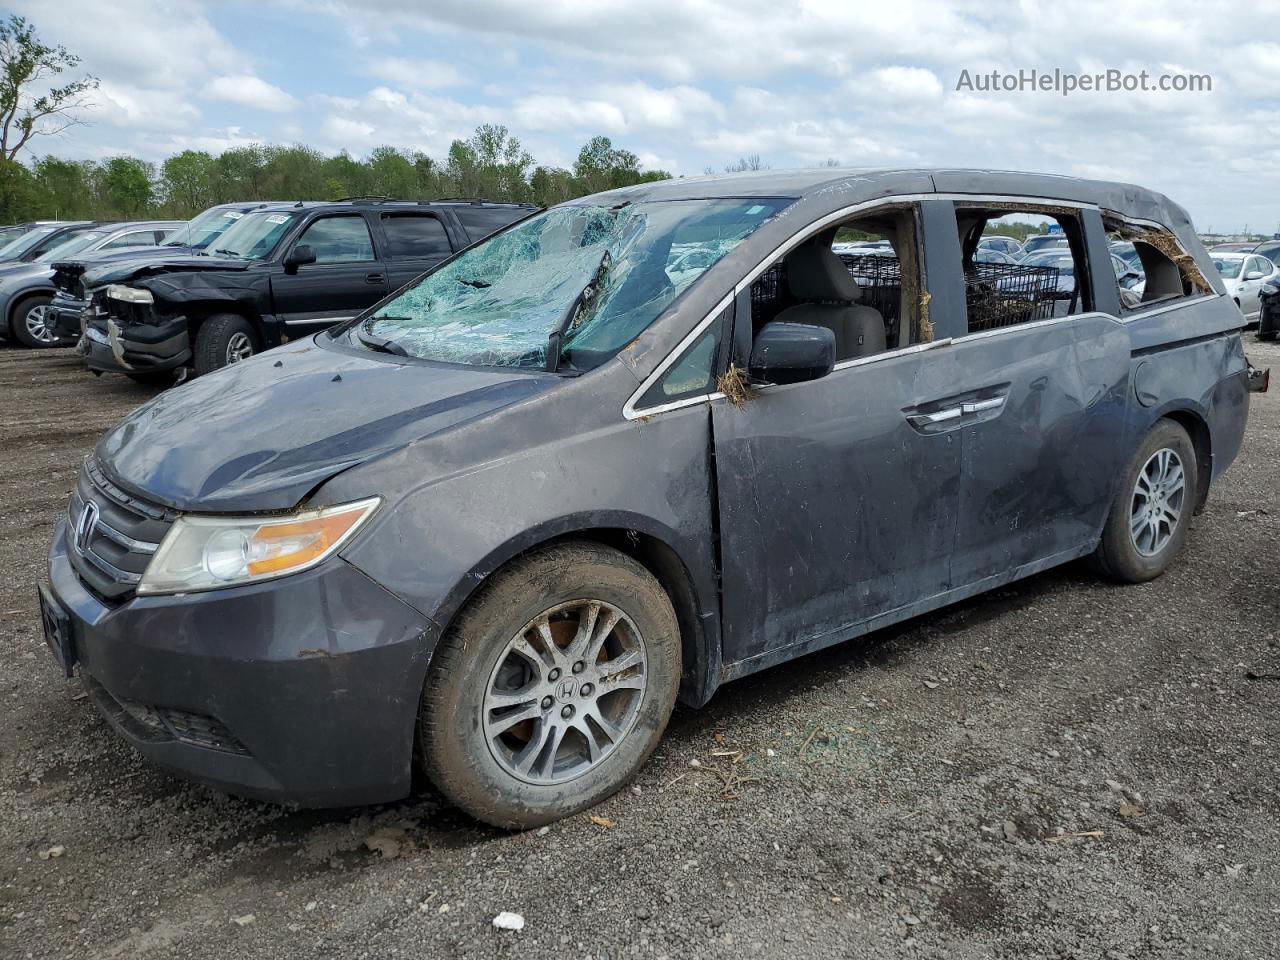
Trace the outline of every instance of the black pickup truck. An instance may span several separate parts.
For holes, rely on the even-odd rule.
[[[270,202],[243,215],[204,251],[97,265],[86,270],[81,279],[86,299],[79,349],[91,372],[121,372],[138,381],[167,383],[193,372],[200,375],[350,318],[470,244],[538,210],[533,205],[467,200],[417,202],[375,198],[355,198],[332,202]]]

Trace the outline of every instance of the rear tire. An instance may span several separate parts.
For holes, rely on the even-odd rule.
[[[249,357],[261,351],[261,341],[253,325],[244,317],[234,314],[217,314],[207,318],[197,329],[193,351],[196,375],[203,375]]]
[[[1095,563],[1106,576],[1123,582],[1136,583],[1148,581],[1162,574],[1182,549],[1198,499],[1199,472],[1195,449],[1185,429],[1171,420],[1162,419],[1151,430],[1138,448],[1127,469],[1105,525],[1101,540],[1094,554]]]
[[[37,294],[23,298],[16,305],[11,316],[9,331],[12,339],[29,348],[37,349],[50,348],[64,345],[64,341],[48,327],[47,308],[52,298],[48,295]]]
[[[675,702],[682,667],[678,622],[667,594],[649,571],[625,554],[593,542],[567,542],[546,547],[515,560],[479,589],[436,648],[423,694],[419,730],[425,773],[440,791],[472,817],[503,828],[533,828],[579,812],[611,796],[633,776],[660,741]]]

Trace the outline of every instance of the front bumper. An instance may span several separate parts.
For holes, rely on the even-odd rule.
[[[428,620],[338,557],[302,574],[238,588],[174,596],[136,597],[116,606],[105,603],[85,587],[70,564],[65,521],[58,524],[48,558],[52,596],[69,618],[75,652],[93,702],[120,735],[151,761],[178,774],[236,794],[306,806],[333,807],[391,801],[409,793],[416,717],[433,631]]]
[[[133,324],[121,327],[113,317],[97,314],[85,324],[78,348],[89,369],[101,372],[132,373],[164,372],[186,365],[192,357],[186,319],[178,318],[155,324]]]
[[[82,315],[87,305],[86,301],[58,292],[53,298],[46,310],[47,322],[60,338],[72,340],[78,339],[82,333]]]

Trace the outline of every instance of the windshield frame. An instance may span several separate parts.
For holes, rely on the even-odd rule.
[[[498,371],[511,374],[571,377],[581,376],[606,367],[625,347],[614,351],[599,363],[583,370],[564,361],[553,371],[534,365],[486,364],[425,357],[378,349],[359,341],[366,322],[397,297],[475,248],[491,242],[508,231],[526,224],[535,217],[561,209],[657,204],[696,203],[758,203],[771,205],[774,209],[732,248],[681,290],[654,316],[638,335],[652,329],[678,308],[690,294],[700,286],[708,275],[760,229],[773,221],[800,198],[795,196],[770,194],[661,198],[657,197],[636,201],[624,201],[620,204],[607,204],[601,195],[582,197],[533,212],[465,246],[350,319],[320,332],[338,349],[376,357],[397,362],[464,369]]]

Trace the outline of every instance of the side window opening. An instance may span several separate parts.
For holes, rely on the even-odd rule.
[[[1123,313],[1143,309],[1153,304],[1168,302],[1213,291],[1194,260],[1183,248],[1171,231],[1149,225],[1135,224],[1110,211],[1103,214],[1104,228],[1117,240],[1112,249],[1129,262],[1130,273],[1116,278]]]
[[[770,321],[795,322],[827,327],[835,334],[837,363],[933,339],[920,280],[916,208],[912,204],[888,206],[849,220],[814,235],[764,270],[753,283],[750,292],[752,336],[757,335]]]
[[[964,275],[968,333],[972,333],[1081,313],[1094,309],[1081,222],[1073,209],[1041,205],[957,205],[956,212]],[[983,236],[1024,232],[1023,251],[1017,259],[988,257],[980,246]]]

